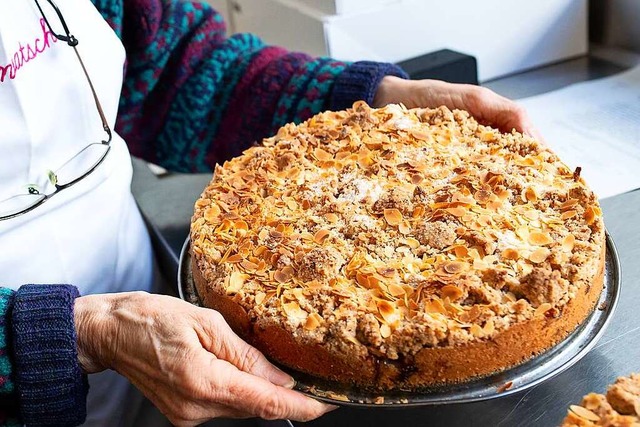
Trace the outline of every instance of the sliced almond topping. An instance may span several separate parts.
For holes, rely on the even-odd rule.
[[[378,300],[377,303],[377,307],[380,314],[384,320],[387,324],[391,325],[398,321],[398,315],[394,305],[389,302],[385,300]]]
[[[527,187],[523,192],[522,197],[524,202],[530,202],[535,203],[538,199],[538,197],[535,191],[532,187]]]
[[[455,207],[453,208],[449,208],[445,209],[448,213],[456,217],[461,217],[466,214],[467,211],[468,210],[462,207]]]
[[[449,284],[442,287],[440,291],[441,291],[441,296],[444,298],[448,298],[452,301],[456,301],[457,300],[463,296],[463,293],[461,289],[454,285]]]
[[[483,328],[484,332],[486,335],[490,335],[495,331],[495,327],[494,320],[491,318],[485,322],[485,324]]]
[[[304,329],[309,330],[311,331],[316,329],[321,325],[322,321],[322,319],[319,314],[315,313],[311,313],[307,318],[304,325]]]
[[[419,140],[427,140],[430,138],[430,134],[421,129],[417,128],[413,128],[409,130],[409,134],[415,138]]]
[[[443,304],[441,300],[437,299],[433,299],[425,303],[425,312],[430,313],[434,313],[447,314],[447,311]]]
[[[480,326],[476,324],[472,324],[469,330],[469,331],[473,336],[478,337],[482,336],[484,331],[483,330]]]
[[[281,283],[285,283],[289,281],[292,277],[292,274],[291,274],[283,269],[284,270],[278,270],[274,273],[274,277],[277,282]]]
[[[570,219],[575,217],[577,215],[577,211],[575,210],[567,210],[561,214],[561,219],[564,220]]]
[[[243,259],[243,257],[239,254],[235,254],[230,256],[226,259],[226,262],[231,263],[238,263],[242,261]]]
[[[464,246],[456,246],[454,249],[455,256],[458,258],[465,258],[468,254],[468,249]]]
[[[258,305],[262,305],[266,297],[266,294],[267,293],[259,291],[261,292],[257,292],[254,299],[255,299],[255,303]]]
[[[211,223],[217,222],[219,216],[221,212],[220,208],[215,204],[212,204],[210,207],[205,210],[204,215],[205,220]]]
[[[388,289],[390,294],[395,297],[399,297],[404,295],[405,291],[403,287],[395,283],[392,283],[388,285]]]
[[[236,220],[234,224],[234,228],[238,231],[244,231],[244,232],[248,231],[249,227],[246,221],[242,220]]]
[[[420,242],[416,239],[411,237],[407,237],[409,238],[406,238],[406,244],[412,249],[416,249],[420,246]]]
[[[531,253],[528,259],[534,263],[541,263],[545,261],[550,254],[550,250],[544,247],[540,247]]]
[[[560,209],[562,210],[566,210],[571,208],[577,205],[579,201],[578,199],[570,199],[561,204]]]
[[[584,218],[586,222],[588,225],[592,225],[595,221],[596,217],[596,213],[595,209],[591,206],[587,207],[584,214]]]
[[[486,203],[490,200],[491,194],[491,192],[484,190],[478,190],[474,195],[475,200],[482,204]]]
[[[456,274],[464,271],[467,269],[468,265],[467,263],[460,261],[453,261],[447,263],[443,265],[444,270],[448,273],[452,274]]]
[[[545,314],[546,312],[552,308],[552,305],[549,303],[544,303],[539,306],[536,309],[534,313],[534,316],[541,316]]]
[[[516,260],[518,259],[520,255],[518,251],[518,250],[511,248],[506,248],[501,254],[503,258],[512,260]]]
[[[240,272],[234,271],[229,277],[229,282],[226,289],[227,294],[231,294],[239,292],[242,288],[246,280],[249,276]]]
[[[390,326],[385,323],[384,323],[380,325],[380,334],[383,339],[385,339],[392,335],[391,334],[392,332]]]
[[[502,207],[502,202],[498,200],[499,201],[492,201],[487,204],[487,208],[492,209],[490,210],[496,211]]]
[[[327,221],[331,223],[335,223],[338,222],[339,218],[335,213],[328,213],[324,216]]]
[[[377,277],[375,276],[377,275],[371,275],[367,277],[368,286],[366,286],[370,289],[379,289],[381,281],[381,278]]]
[[[408,222],[409,221],[403,220],[398,226],[398,230],[401,234],[406,235],[410,233],[411,232],[411,228]]]
[[[403,218],[401,212],[397,209],[384,209],[384,215],[385,219],[389,225],[396,226],[400,224]]]
[[[258,234],[258,236],[260,240],[264,240],[268,238],[269,236],[269,231],[267,228],[263,228]]]
[[[575,243],[575,237],[573,234],[569,234],[563,239],[562,244],[562,248],[566,251],[572,251],[574,247]]]
[[[315,233],[314,237],[314,241],[318,244],[322,244],[329,235],[331,233],[327,230],[325,229],[320,229]]]
[[[356,275],[356,281],[360,286],[364,288],[368,288],[369,287],[368,276],[359,272]]]
[[[412,184],[416,185],[422,182],[424,178],[421,174],[417,173],[411,175],[411,180]]]
[[[534,231],[529,234],[528,238],[528,242],[533,245],[543,246],[548,244],[553,243],[553,240],[549,234],[541,232]]]
[[[500,201],[504,201],[508,199],[511,195],[511,193],[509,190],[505,189],[501,191],[497,194],[497,195]]]
[[[600,417],[598,415],[591,411],[581,406],[575,405],[571,405],[570,410],[579,417],[588,421],[595,422],[596,422],[600,421]]]
[[[255,263],[248,260],[242,260],[244,261],[240,262],[240,266],[244,269],[248,271],[254,271],[258,269],[258,265]]]
[[[376,270],[381,276],[389,278],[393,277],[396,275],[397,271],[395,268],[389,267],[378,267]]]
[[[322,161],[328,161],[333,160],[333,156],[330,153],[318,147],[314,149],[314,155],[317,160]]]
[[[303,320],[307,318],[308,313],[301,308],[300,307],[297,301],[292,301],[287,303],[283,303],[282,306],[284,312],[288,318],[293,319]]]
[[[292,211],[296,211],[298,209],[298,205],[296,201],[292,199],[288,199],[286,203],[288,208]]]

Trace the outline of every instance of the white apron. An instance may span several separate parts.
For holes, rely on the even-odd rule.
[[[143,290],[150,290],[152,283],[152,254],[148,236],[130,191],[132,168],[128,150],[123,140],[114,132],[111,150],[104,161],[92,174],[25,215],[0,222],[0,286],[16,288],[27,283],[68,283],[77,286],[82,294]],[[44,25],[34,0],[0,0],[0,201],[23,192],[26,184],[35,183],[42,185],[47,181],[46,170],[56,169],[91,142],[98,142],[105,137],[88,84],[73,50],[64,42],[55,40]],[[89,0],[55,0],[73,34],[79,41],[78,49],[92,79],[110,126],[114,126],[122,83],[125,54],[123,46]],[[122,411],[127,383],[113,372],[90,376],[89,411],[87,425],[122,425],[117,414]],[[55,31],[62,27],[46,0],[40,1]]]

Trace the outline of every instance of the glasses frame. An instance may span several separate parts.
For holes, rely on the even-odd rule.
[[[101,120],[103,129],[107,135],[107,139],[97,143],[93,143],[89,144],[60,166],[58,170],[65,166],[81,154],[88,148],[94,145],[99,144],[108,146],[104,153],[87,171],[71,181],[64,184],[58,184],[54,171],[49,173],[54,175],[50,180],[54,185],[55,189],[52,193],[45,195],[37,202],[20,211],[8,215],[0,216],[0,221],[11,219],[29,212],[36,208],[63,190],[70,187],[83,179],[93,172],[105,159],[111,148],[112,132],[109,126],[93,84],[77,48],[79,42],[77,38],[71,34],[67,24],[60,10],[53,0],[46,0],[55,12],[62,25],[65,34],[56,33],[51,26],[40,4],[39,0],[34,0],[38,9],[51,33],[59,40],[66,42],[68,46],[72,47],[79,61],[92,93],[99,116]],[[27,194],[11,196],[8,200],[12,198],[29,194],[33,195],[37,195],[41,194],[37,188],[29,185]]]

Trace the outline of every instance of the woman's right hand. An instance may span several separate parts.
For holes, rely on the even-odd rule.
[[[282,419],[286,418],[301,421],[314,419],[334,408],[307,397],[290,389],[294,383],[292,378],[271,364],[258,350],[244,342],[233,332],[219,313],[209,309],[199,308],[175,298],[141,292],[94,295],[77,298],[75,306],[75,320],[80,364],[87,374],[111,368],[125,376],[149,398],[176,426],[193,426],[215,417]]]

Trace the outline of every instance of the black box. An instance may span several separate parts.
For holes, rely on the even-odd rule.
[[[477,62],[475,57],[447,49],[444,49],[396,63],[397,65],[404,69],[412,79],[436,79],[454,83],[478,84],[477,66]]]

